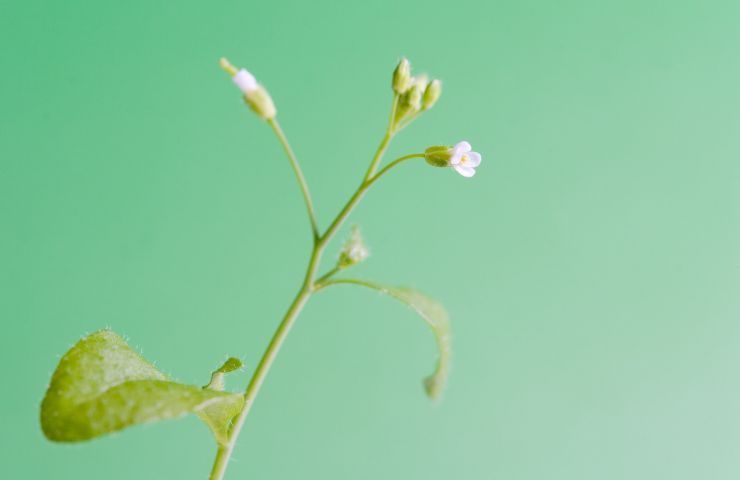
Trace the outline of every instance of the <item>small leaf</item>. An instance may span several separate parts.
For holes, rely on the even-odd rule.
[[[326,284],[334,284],[343,283],[360,285],[373,289],[390,296],[404,303],[410,307],[420,316],[424,319],[434,333],[439,352],[439,358],[434,372],[424,380],[425,391],[430,398],[435,399],[439,397],[445,386],[449,372],[449,368],[451,353],[451,338],[449,317],[443,306],[438,302],[415,290],[403,287],[392,287],[364,280],[346,279],[329,280]]]
[[[228,442],[229,430],[232,418],[241,411],[242,405],[235,412],[219,403],[216,403],[211,405],[207,405],[198,415],[212,430],[219,444],[224,445]],[[213,372],[209,383],[202,389],[223,392],[225,387],[224,375],[242,368],[243,364],[238,358],[230,357],[225,361],[223,365]]]
[[[202,388],[218,391],[223,391],[225,387],[224,380],[224,375],[239,369],[244,365],[238,358],[230,357],[224,364],[212,373],[209,383]]]
[[[243,367],[243,363],[239,359],[234,357],[229,357],[224,363],[216,372],[223,373],[229,373],[237,370]]]
[[[220,444],[225,444],[230,420],[240,412],[244,401],[242,395],[209,390],[173,382],[138,354],[116,333],[104,329],[82,339],[63,356],[52,377],[51,382],[41,406],[41,426],[46,437],[52,441],[73,442],[87,440],[134,425],[178,417],[190,412],[198,414],[207,424]]]

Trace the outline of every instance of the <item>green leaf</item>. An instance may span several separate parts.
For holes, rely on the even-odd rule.
[[[219,444],[226,444],[230,421],[241,411],[244,401],[242,394],[222,392],[173,382],[129,346],[122,337],[111,331],[103,330],[92,334],[82,339],[63,356],[52,377],[51,382],[41,406],[41,426],[46,437],[52,441],[67,442],[84,441],[134,425],[178,417],[190,413],[197,413],[211,429]]]
[[[443,306],[438,302],[415,290],[403,287],[392,287],[364,280],[350,279],[336,279],[327,281],[325,285],[342,283],[359,285],[373,289],[390,296],[406,304],[422,317],[431,329],[435,337],[439,352],[439,356],[436,367],[433,373],[424,379],[424,387],[428,396],[433,399],[438,398],[444,389],[449,372],[451,352],[451,337],[449,317]]]
[[[202,388],[218,391],[223,391],[225,387],[224,380],[224,375],[239,369],[242,368],[243,364],[238,358],[230,357],[224,363],[224,364],[212,373],[209,383]]]

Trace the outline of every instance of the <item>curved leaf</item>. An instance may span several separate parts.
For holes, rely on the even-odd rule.
[[[224,380],[224,375],[242,368],[243,364],[238,358],[230,357],[225,361],[223,365],[213,372],[212,371],[211,379],[207,385],[202,388],[218,391],[223,391],[225,387]]]
[[[413,289],[402,287],[393,287],[363,280],[351,279],[335,279],[327,281],[324,285],[337,284],[355,284],[373,289],[390,296],[404,303],[413,309],[418,315],[422,317],[431,329],[435,337],[439,352],[439,356],[436,367],[433,373],[424,379],[425,391],[430,398],[435,399],[439,397],[445,386],[449,372],[451,352],[451,335],[449,317],[445,309],[440,303]]]
[[[41,427],[47,439],[62,442],[73,442],[87,440],[137,424],[178,417],[190,412],[197,413],[211,429],[220,444],[226,443],[230,421],[241,410],[244,400],[241,394],[227,393],[173,382],[136,352],[116,333],[105,329],[82,339],[63,356],[52,377],[51,382],[41,406]]]

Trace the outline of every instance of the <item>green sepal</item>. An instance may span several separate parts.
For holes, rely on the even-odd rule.
[[[242,394],[222,392],[174,382],[135,351],[118,334],[105,329],[83,338],[62,357],[54,373],[41,406],[41,427],[48,440],[63,442],[76,442],[92,439],[134,425],[183,416],[188,413],[197,413],[210,428],[219,444],[227,443],[230,422],[242,409],[244,402]]]
[[[424,158],[428,164],[437,167],[450,167],[450,160],[452,156],[452,149],[450,146],[440,145],[428,147],[425,151]]]
[[[393,90],[398,94],[403,94],[409,87],[411,83],[411,69],[409,61],[405,58],[402,58],[393,72],[392,85]]]
[[[265,88],[259,85],[257,89],[250,92],[244,95],[244,99],[247,104],[257,115],[266,120],[270,120],[276,116],[276,108],[271,97]]]
[[[440,80],[434,79],[427,85],[422,98],[422,109],[425,110],[431,109],[436,103],[441,95],[442,91],[442,85]]]

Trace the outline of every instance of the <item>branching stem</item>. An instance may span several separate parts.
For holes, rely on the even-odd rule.
[[[302,285],[279,325],[265,351],[244,393],[245,402],[243,408],[232,424],[227,444],[219,446],[210,476],[210,480],[222,480],[240,432],[264,381],[284,341],[309,298],[317,289],[327,285],[330,278],[340,269],[334,268],[318,279],[316,277],[322,255],[329,242],[371,186],[391,169],[405,161],[414,158],[423,158],[424,154],[417,153],[404,156],[391,162],[379,171],[376,170],[393,136],[395,112],[399,97],[395,94],[389,125],[385,135],[373,158],[365,177],[355,192],[324,233],[320,235],[308,187],[297,160],[278,122],[274,118],[268,121],[284,148],[294,170],[303,194],[312,228],[314,242],[309,262]]]

